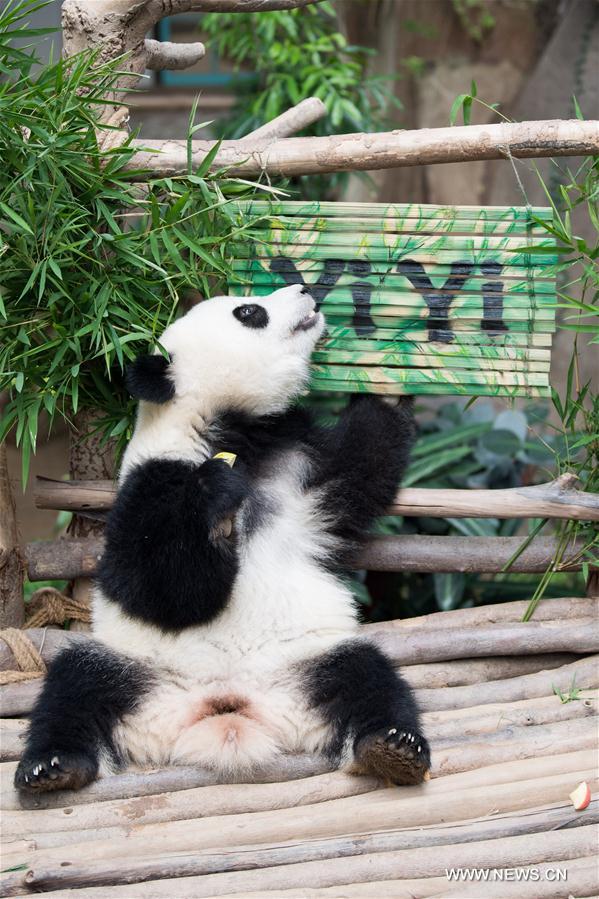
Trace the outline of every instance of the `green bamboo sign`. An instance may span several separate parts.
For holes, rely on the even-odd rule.
[[[548,396],[551,340],[555,327],[555,265],[558,259],[555,243],[539,222],[551,220],[551,209],[511,207],[447,207],[410,204],[368,204],[252,201],[239,208],[246,223],[248,214],[255,222],[235,247],[234,278],[228,289],[237,296],[266,295],[287,284],[304,283],[309,287],[329,325],[313,356],[313,390],[394,394],[434,394]]]

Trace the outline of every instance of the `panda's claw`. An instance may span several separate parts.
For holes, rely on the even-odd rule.
[[[29,759],[25,756],[20,762],[15,775],[15,785],[17,789],[30,792],[35,792],[62,789],[79,789],[97,776],[97,762],[93,757],[80,753],[50,751],[46,754],[43,760],[35,759]]]
[[[427,773],[430,766],[430,754],[427,740],[416,731],[403,731],[395,726],[366,736],[360,739],[355,748],[355,756],[360,770],[377,776],[388,782],[399,784],[415,784],[420,783],[427,778]]]

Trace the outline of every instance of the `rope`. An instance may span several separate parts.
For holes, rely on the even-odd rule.
[[[14,683],[39,677],[45,674],[47,670],[45,663],[40,653],[28,635],[16,628],[7,628],[0,631],[0,637],[11,651],[19,670],[0,671],[0,684]]]
[[[25,627],[30,628],[52,625],[63,626],[66,620],[77,620],[87,623],[91,622],[91,612],[88,605],[66,596],[54,587],[42,587],[34,592],[27,606],[28,614]]]
[[[68,620],[77,620],[87,623],[91,622],[91,611],[87,605],[64,595],[54,587],[44,587],[36,590],[27,606],[29,614],[25,624],[25,628],[45,627],[51,625],[62,625]],[[47,669],[41,653],[43,641],[39,651],[25,631],[15,628],[0,629],[0,637],[12,652],[18,670],[0,670],[0,685],[29,680],[45,675]]]

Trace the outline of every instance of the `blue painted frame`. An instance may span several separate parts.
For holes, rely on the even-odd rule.
[[[254,77],[253,73],[225,73],[220,71],[218,54],[208,48],[207,53],[210,64],[210,73],[192,73],[184,71],[174,71],[162,70],[158,74],[159,85],[171,87],[229,87],[236,81]],[[182,15],[175,17],[165,18],[157,24],[157,39],[169,42],[171,38],[171,24],[174,18],[180,21],[187,19],[196,26],[201,16],[197,15]]]

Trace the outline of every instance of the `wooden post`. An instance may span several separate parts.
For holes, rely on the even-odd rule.
[[[0,445],[0,628],[21,627],[24,620],[23,581],[24,566],[19,550],[14,498],[12,493],[8,471],[6,445],[3,441]]]
[[[93,410],[84,410],[75,417],[75,429],[70,432],[70,454],[69,465],[71,478],[76,479],[83,477],[92,481],[112,478],[115,474],[115,466],[114,443],[109,441],[102,445],[100,437],[94,431],[97,415]],[[69,533],[75,537],[82,538],[99,537],[103,531],[103,524],[86,517],[75,515],[69,527]],[[87,577],[75,577],[72,587],[72,596],[74,600],[90,605],[91,578]],[[89,626],[80,622],[72,622],[72,630],[89,630]]]

